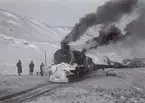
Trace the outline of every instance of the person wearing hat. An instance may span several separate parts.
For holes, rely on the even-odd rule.
[[[30,64],[29,63],[30,73],[28,74],[33,75],[34,70],[34,66],[35,66],[32,60]]]
[[[20,60],[19,60],[16,66],[17,66],[17,70],[19,77],[21,75],[22,71],[22,64]]]

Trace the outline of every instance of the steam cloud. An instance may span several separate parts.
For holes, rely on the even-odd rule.
[[[70,33],[71,34],[69,34],[65,37],[63,41],[68,42],[69,44],[69,42],[78,40],[84,33],[88,28],[93,26],[95,25],[102,24],[104,25],[111,24],[118,21],[126,14],[127,14],[131,13],[133,9],[134,9],[138,2],[138,0],[118,0],[114,1],[110,1],[104,4],[103,6],[99,7],[97,11],[95,12],[97,13],[91,13],[86,15],[85,17],[81,18],[79,23],[75,25]],[[111,40],[112,40],[113,41],[118,40],[114,38],[118,37],[116,38],[120,37],[121,33],[107,33],[107,36],[102,32],[100,30],[101,34],[99,37],[95,38],[94,37],[94,41],[96,38],[99,44],[100,42],[100,45],[104,45],[108,43],[110,43],[108,42]],[[107,40],[103,44],[101,40],[104,40],[102,41]],[[116,28],[114,25],[113,28]],[[105,38],[105,39],[103,38],[104,36]]]
[[[90,42],[95,42],[93,44],[96,44],[89,48],[90,49],[97,48],[98,46],[109,45],[111,43],[116,43],[116,42],[124,40],[127,36],[131,36],[130,35],[127,31],[126,35],[123,35],[120,29],[118,28],[117,28],[114,24],[110,25],[106,27],[99,31],[99,36],[98,37],[94,37],[94,38],[88,41],[85,42],[88,44],[92,44]]]
[[[133,58],[137,57],[140,58],[144,58],[145,52],[145,33],[145,7],[140,9],[142,9],[140,13],[140,14],[137,19],[132,21],[132,22],[128,24],[124,30],[124,31],[128,32],[126,34],[122,34],[119,29],[114,25],[113,24],[106,28],[102,28],[102,30],[100,30],[105,32],[103,33],[100,32],[98,37],[96,37],[86,42],[87,44],[91,44],[89,46],[90,48],[88,49],[93,49],[98,47],[97,51],[98,50],[99,52],[99,46],[102,46],[101,49],[103,49],[107,51],[109,51],[109,50],[119,55],[123,58]],[[101,45],[108,45],[104,47]],[[112,45],[110,45],[108,44],[112,43]],[[145,5],[143,4],[142,4],[143,6]],[[94,43],[89,43],[92,42]],[[115,32],[115,36],[114,34]],[[111,29],[112,28],[114,29]],[[112,49],[109,49],[110,48]]]

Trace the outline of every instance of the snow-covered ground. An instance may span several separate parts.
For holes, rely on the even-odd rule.
[[[122,69],[113,71],[118,75],[116,77],[110,76],[105,77],[105,72],[101,71],[102,70],[94,72],[87,77],[86,79],[76,83],[71,84],[65,87],[55,89],[50,93],[46,94],[43,96],[34,100],[25,103],[28,103],[72,103],[145,103],[145,99],[144,95],[145,91],[145,74],[138,71],[145,71],[145,68],[141,68],[137,69]]]
[[[57,88],[51,91],[47,94],[47,93],[43,95],[42,96],[27,102],[26,100],[26,103],[77,103],[116,103],[116,101],[118,101],[117,103],[144,103],[145,101],[144,92],[145,94],[145,73],[144,75],[145,68],[140,68],[136,69],[122,69],[113,71],[118,75],[116,77],[110,76],[105,76],[105,72],[107,71],[111,71],[113,69],[108,69],[104,71],[100,70],[99,71],[95,71],[87,76],[87,78],[79,82],[68,84],[70,85],[65,85],[59,88]],[[33,76],[23,75],[25,76],[7,75],[0,75],[0,97],[10,94],[22,91],[28,89],[33,88],[41,84],[52,84],[48,82],[48,77]]]
[[[16,64],[18,60],[21,60],[22,62],[23,70],[23,74],[28,74],[29,71],[28,66],[31,60],[33,60],[36,66],[35,67],[35,72],[38,71],[41,63],[44,62],[44,51],[46,51],[47,55],[47,64],[49,64],[52,62],[53,54],[60,46],[60,41],[70,32],[71,28],[63,27],[52,27],[44,24],[37,21],[28,19],[29,18],[24,18],[14,14],[8,12],[3,10],[0,10],[0,73],[9,74],[15,74],[17,73]]]
[[[24,90],[30,89],[43,84],[48,84],[48,77],[32,76],[26,75],[22,76],[12,75],[0,75],[0,97],[8,95],[15,93],[20,92]]]

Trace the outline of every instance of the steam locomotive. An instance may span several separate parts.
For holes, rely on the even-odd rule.
[[[78,65],[75,70],[70,71],[76,76],[82,76],[86,74],[88,71],[89,73],[89,70],[91,67],[94,68],[90,65],[94,62],[92,62],[92,58],[90,58],[85,55],[86,50],[84,49],[81,51],[71,51],[69,45],[66,43],[61,43],[61,49],[57,50],[54,55],[54,64],[59,64],[63,62],[66,63],[71,64],[75,63],[78,64]]]

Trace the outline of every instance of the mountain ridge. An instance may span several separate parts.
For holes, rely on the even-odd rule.
[[[47,53],[47,64],[51,64],[52,62],[54,52],[60,48],[60,41],[70,32],[71,28],[64,27],[52,27],[43,23],[27,18],[22,17],[13,13],[0,9],[0,49],[1,47],[0,54],[0,58],[1,56],[0,63],[1,61],[0,68],[0,72],[3,73],[10,74],[8,73],[15,74],[17,73],[16,64],[18,60],[21,60],[22,62],[23,70],[24,74],[28,73],[29,68],[28,66],[31,60],[33,60],[36,66],[35,67],[36,70],[34,71],[39,71],[39,67],[42,61],[43,63],[44,61],[44,51],[48,52]]]

